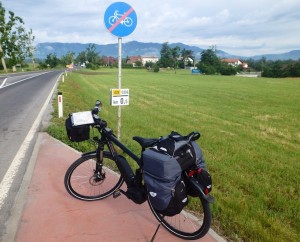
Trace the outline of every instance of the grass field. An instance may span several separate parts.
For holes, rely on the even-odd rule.
[[[215,202],[212,206],[213,214],[213,227],[221,234],[234,241],[299,241],[300,233],[300,136],[300,79],[278,79],[191,75],[189,71],[166,71],[155,73],[144,70],[122,70],[122,88],[130,88],[130,105],[122,108],[122,117],[121,140],[136,153],[140,152],[138,145],[130,138],[135,135],[150,137],[166,135],[173,130],[183,134],[196,130],[202,134],[199,143],[203,150],[207,165],[213,179],[213,189],[212,194],[215,198]],[[109,90],[118,86],[118,76],[117,69],[102,69],[97,73],[69,74],[64,83],[60,83],[58,89],[63,92],[65,118],[69,112],[90,110],[97,99],[103,101],[103,109],[100,116],[108,122],[111,128],[117,131],[117,107],[109,106]],[[68,143],[64,127],[64,120],[57,118],[56,102],[54,102],[55,110],[51,125],[48,130],[51,135],[82,151],[91,150],[90,143],[86,142],[75,144]]]

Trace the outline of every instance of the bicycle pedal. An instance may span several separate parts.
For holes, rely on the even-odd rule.
[[[113,197],[114,198],[116,198],[120,196],[121,194],[120,190],[116,190],[115,192],[114,190]]]

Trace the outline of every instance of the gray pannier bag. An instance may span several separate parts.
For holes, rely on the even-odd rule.
[[[193,139],[193,136],[195,139],[194,132],[187,136],[182,136],[175,132],[172,132],[171,134],[165,137],[161,138],[159,142],[153,147],[144,151],[142,155],[143,161],[143,175],[149,199],[154,209],[163,215],[169,216],[173,216],[181,212],[184,207],[188,204],[186,185],[182,177],[182,172],[187,169],[196,164],[197,160],[197,155],[194,150],[195,146]],[[200,137],[200,133],[197,133],[196,139]]]
[[[156,211],[164,215],[171,216],[175,215],[181,212],[184,207],[188,202],[185,185],[181,177],[182,170],[180,166],[173,157],[163,154],[151,149],[148,149],[143,152],[144,169],[143,170],[144,181],[146,185],[148,194],[151,204]]]

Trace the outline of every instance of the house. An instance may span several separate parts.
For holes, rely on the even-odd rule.
[[[105,66],[109,66],[114,64],[118,62],[117,59],[117,58],[110,56],[103,56],[102,58],[102,62]]]
[[[149,57],[145,56],[141,57],[142,56],[133,56],[129,57],[126,63],[128,64],[132,64],[133,66],[134,67],[135,67],[135,63],[138,61],[140,61],[142,64],[142,66],[145,66],[146,63],[149,62],[155,63],[158,62],[159,58],[157,57],[152,57],[154,56]]]
[[[126,63],[128,64],[132,64],[133,66],[134,67],[135,67],[135,63],[139,61],[140,62],[142,63],[142,59],[141,56],[130,56],[127,61]]]
[[[231,59],[223,59],[220,61],[227,63],[232,66],[236,67],[238,66],[242,66],[244,70],[245,69],[247,69],[248,68],[248,64],[247,63],[242,61],[239,59],[229,58]]]
[[[144,67],[146,63],[149,62],[155,63],[159,61],[159,58],[158,57],[150,56],[152,57],[143,56],[142,59],[142,64]]]

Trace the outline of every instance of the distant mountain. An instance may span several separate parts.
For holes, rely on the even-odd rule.
[[[44,59],[47,55],[51,53],[55,53],[59,57],[66,54],[70,51],[74,52],[76,56],[82,51],[86,50],[89,44],[71,43],[41,43],[36,46],[35,57],[37,58]],[[160,57],[160,52],[162,45],[161,43],[145,43],[134,41],[130,41],[132,42],[122,43],[122,56],[126,57],[127,56],[138,56],[136,55],[145,56],[153,56]],[[100,55],[118,57],[118,43],[115,44],[109,44],[103,45],[95,44],[96,48]],[[182,50],[183,48],[194,51],[195,56],[200,58],[200,54],[203,49],[194,46],[190,46],[180,43],[174,43],[168,45],[172,48],[178,45]]]
[[[295,60],[299,60],[300,58],[300,50],[294,50],[289,52],[280,54],[275,54],[259,55],[251,57],[252,59],[257,60],[258,60],[264,57],[265,58],[268,60],[274,60],[272,61],[279,60],[290,60],[288,59]]]
[[[35,58],[40,59],[45,59],[47,55],[51,53],[55,53],[59,58],[64,55],[71,51],[78,55],[82,51],[86,50],[89,44],[71,43],[49,43],[39,43],[36,47]],[[131,56],[153,56],[160,57],[160,51],[163,43],[146,43],[134,41],[130,41],[132,42],[122,43],[122,57]],[[296,50],[281,54],[274,54],[254,56],[252,57],[247,57],[232,55],[221,50],[217,50],[216,55],[222,58],[239,58],[244,60],[251,58],[255,60],[260,59],[264,57],[269,60],[278,60],[276,59],[284,60],[289,59],[298,60],[300,57],[300,50]],[[100,55],[118,57],[118,43],[112,44],[101,45],[95,44],[96,48]],[[195,46],[191,46],[180,43],[168,43],[171,48],[178,46],[182,49],[192,50],[197,59],[199,60],[201,53],[203,49]]]

